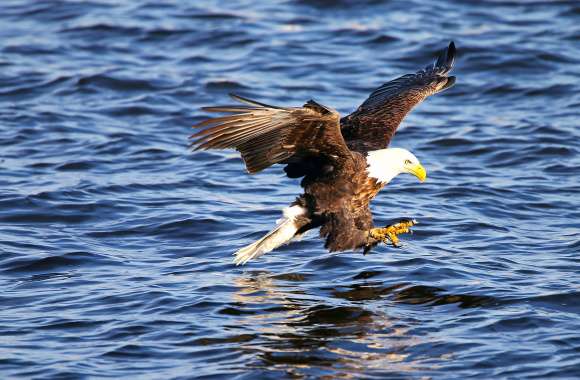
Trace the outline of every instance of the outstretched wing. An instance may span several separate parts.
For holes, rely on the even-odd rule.
[[[341,120],[342,132],[349,147],[354,150],[363,152],[386,148],[389,144],[397,128],[403,119],[411,109],[430,95],[440,92],[452,86],[455,82],[455,77],[447,75],[452,68],[456,53],[455,45],[452,41],[447,48],[440,55],[435,63],[413,74],[407,74],[384,84],[373,92],[356,111]]]
[[[340,131],[339,114],[334,110],[321,105],[311,100],[302,107],[287,108],[268,105],[231,94],[232,98],[246,105],[212,107],[202,108],[206,111],[229,113],[233,115],[208,119],[194,126],[194,128],[206,128],[190,136],[195,140],[191,143],[195,150],[235,148],[240,152],[249,173],[256,173],[276,163],[296,162],[305,157],[320,159],[329,163],[334,167],[339,167],[352,157]]]

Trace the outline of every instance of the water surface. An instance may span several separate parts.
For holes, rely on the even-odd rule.
[[[580,183],[580,125],[580,5],[573,1],[491,1],[484,4],[468,1],[281,1],[265,2],[89,1],[3,1],[0,7],[0,361],[1,378],[126,378],[155,379],[218,378],[535,379],[580,377]],[[415,235],[404,238],[404,250],[381,246],[366,256],[356,253],[329,255],[315,234],[241,268],[231,265],[232,252],[263,235],[300,191],[297,181],[285,178],[279,166],[248,177],[236,152],[188,152],[189,128],[205,116],[199,107],[226,102],[229,91],[278,105],[299,105],[311,98],[348,114],[379,84],[428,64],[451,39],[458,45],[457,86],[422,103],[405,121],[393,144],[414,151],[428,169],[430,178],[422,185],[409,176],[398,176],[371,205],[378,225],[408,216],[419,220]]]

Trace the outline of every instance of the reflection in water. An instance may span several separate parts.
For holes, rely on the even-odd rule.
[[[493,297],[459,294],[445,294],[445,289],[429,286],[405,284],[405,283],[387,286],[379,282],[373,284],[366,284],[362,285],[358,284],[351,285],[347,290],[337,290],[332,293],[336,297],[354,301],[375,300],[390,296],[392,297],[393,301],[401,303],[422,305],[426,304],[436,306],[452,304],[457,304],[461,308],[470,308],[497,303],[500,301]]]
[[[299,376],[309,375],[309,370],[315,367],[317,371],[332,370],[332,376],[349,378],[373,368],[397,372],[401,371],[408,372],[417,369],[425,370],[434,369],[408,359],[407,348],[426,342],[431,338],[408,334],[408,327],[383,312],[373,311],[361,305],[343,301],[374,299],[384,297],[401,288],[401,285],[387,287],[369,286],[354,287],[347,291],[334,290],[333,294],[338,301],[328,305],[329,299],[324,303],[303,293],[297,285],[301,280],[300,275],[294,275],[291,281],[284,281],[263,272],[239,276],[235,282],[239,289],[233,298],[236,304],[243,305],[243,309],[263,309],[262,313],[250,314],[240,313],[237,323],[241,326],[260,326],[260,338],[241,343],[241,350],[255,353],[261,361],[250,365],[260,368],[280,368]]]

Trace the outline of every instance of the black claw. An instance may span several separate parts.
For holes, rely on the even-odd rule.
[[[414,224],[412,225],[416,224],[414,220],[412,219],[403,219],[399,221],[399,223]]]

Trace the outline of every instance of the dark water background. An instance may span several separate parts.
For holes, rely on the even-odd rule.
[[[550,1],[392,1],[191,1],[1,1],[0,12],[0,378],[137,378],[141,379],[232,378],[522,379],[573,378],[580,377],[580,156],[580,2]],[[204,117],[198,107],[229,102],[226,93],[234,92],[280,105],[299,105],[312,97],[347,114],[382,82],[426,65],[452,39],[459,48],[456,87],[423,103],[406,120],[393,145],[413,150],[429,170],[429,181],[421,185],[409,176],[400,176],[378,196],[372,206],[378,225],[400,217],[416,217],[421,223],[401,251],[382,246],[364,258],[360,253],[328,254],[314,235],[239,269],[231,264],[231,253],[265,233],[301,189],[274,167],[257,176],[247,176],[236,152],[189,153],[186,145],[191,125]]]

